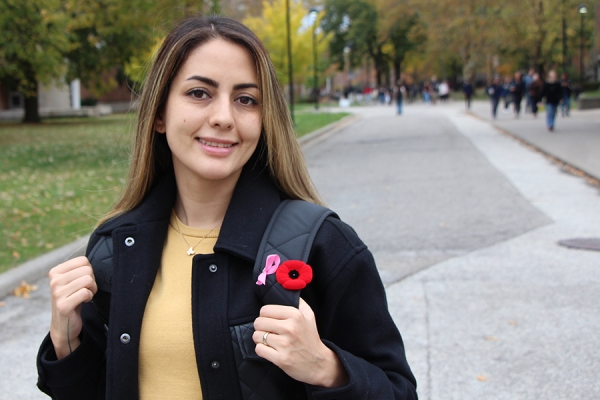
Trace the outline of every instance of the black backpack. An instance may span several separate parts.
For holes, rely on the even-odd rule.
[[[281,263],[292,259],[307,262],[317,232],[325,219],[330,216],[338,218],[336,214],[329,209],[316,204],[300,200],[284,200],[275,211],[263,235],[254,266],[253,276],[256,281],[265,266],[267,257],[274,254],[279,255]],[[290,391],[295,390],[281,383],[292,380],[284,372],[274,365],[256,355],[252,335],[254,330],[252,322],[246,324],[230,327],[231,335],[243,399],[283,399],[290,398]],[[110,297],[112,282],[112,263],[113,245],[111,236],[98,242],[90,252],[88,258],[92,266],[98,287],[98,291],[92,301],[94,305],[106,322],[105,328],[108,332]],[[273,304],[299,307],[300,290],[285,290],[276,280],[275,273],[266,276],[265,285],[255,285],[257,295],[263,304]]]

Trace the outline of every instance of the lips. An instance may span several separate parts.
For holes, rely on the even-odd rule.
[[[202,144],[210,147],[223,148],[229,148],[233,147],[236,143],[222,143],[210,141],[201,138],[197,138],[198,141]]]

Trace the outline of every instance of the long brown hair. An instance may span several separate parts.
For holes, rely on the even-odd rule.
[[[192,51],[196,48],[211,40],[219,38],[241,46],[249,52],[255,61],[262,99],[262,140],[266,149],[266,161],[272,177],[281,190],[290,198],[307,200],[319,204],[323,204],[311,181],[294,129],[283,91],[278,81],[275,69],[265,48],[255,34],[243,25],[229,18],[197,16],[183,20],[171,31],[162,44],[151,65],[140,95],[135,135],[128,180],[121,197],[111,211],[99,221],[99,224],[133,209],[142,202],[160,172],[171,167],[171,155],[165,136],[157,133],[154,128],[156,118],[165,108],[171,82]]]

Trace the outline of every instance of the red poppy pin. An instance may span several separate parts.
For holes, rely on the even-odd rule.
[[[306,285],[312,281],[313,275],[312,268],[307,264],[299,260],[288,260],[281,264],[276,271],[276,279],[285,289],[292,290],[300,290],[306,287]]]

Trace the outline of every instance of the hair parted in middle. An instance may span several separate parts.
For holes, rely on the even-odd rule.
[[[242,24],[229,18],[216,16],[199,16],[184,19],[168,34],[159,49],[151,65],[141,91],[129,176],[123,194],[114,207],[99,223],[102,223],[139,205],[154,183],[157,175],[171,166],[171,155],[165,136],[155,131],[155,121],[164,111],[168,98],[171,82],[194,49],[212,40],[220,39],[239,45],[248,51],[254,60],[262,99],[262,128],[261,139],[257,151],[267,151],[263,155],[272,177],[280,189],[292,199],[300,199],[323,204],[310,179],[300,146],[296,138],[293,124],[277,74],[266,49],[254,33]]]

